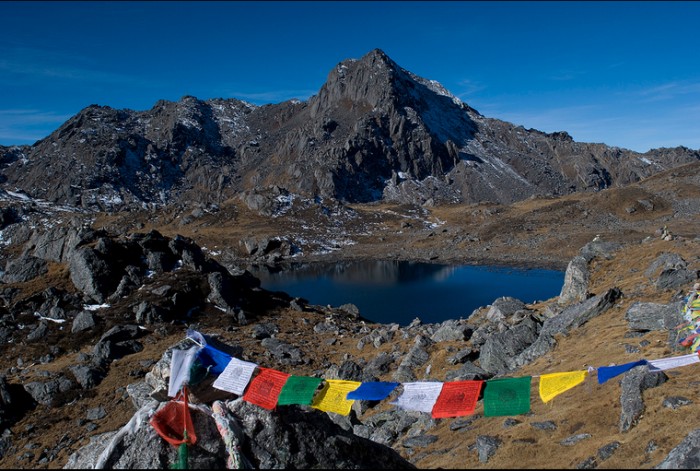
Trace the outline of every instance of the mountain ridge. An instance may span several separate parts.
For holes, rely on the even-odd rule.
[[[292,100],[258,107],[237,99],[200,100],[189,95],[176,102],[160,100],[149,110],[135,111],[92,105],[80,111],[50,135],[30,146],[0,147],[0,159],[5,189],[21,190],[34,197],[76,206],[115,210],[122,208],[188,203],[215,204],[240,195],[277,187],[305,197],[330,199],[348,203],[395,201],[418,204],[469,203],[488,201],[507,204],[534,196],[554,196],[626,185],[666,169],[700,160],[700,152],[683,147],[654,149],[643,154],[603,144],[575,142],[566,132],[547,133],[484,116],[452,95],[437,82],[421,78],[399,66],[381,50],[374,49],[360,59],[343,60],[331,71],[319,92],[305,101]]]

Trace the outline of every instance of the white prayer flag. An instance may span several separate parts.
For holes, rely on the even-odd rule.
[[[648,360],[650,367],[650,371],[665,370],[689,365],[691,364],[700,362],[700,358],[697,353],[693,353],[686,355],[655,360]]]
[[[257,364],[240,360],[233,357],[223,371],[213,383],[213,387],[239,395],[243,395],[246,387],[250,381]]]
[[[402,409],[426,412],[430,413],[441,391],[443,384],[442,382],[411,382],[409,383],[403,383],[403,392],[396,400],[390,403]]]
[[[169,397],[175,397],[181,388],[183,384],[189,382],[190,376],[191,366],[200,348],[201,347],[194,346],[187,350],[181,350],[177,349],[172,351],[168,393]]]

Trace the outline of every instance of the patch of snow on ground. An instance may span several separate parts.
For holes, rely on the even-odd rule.
[[[27,201],[31,201],[31,198],[27,195],[26,194],[13,191],[7,190],[7,194],[21,200]]]
[[[83,309],[89,311],[96,311],[96,310],[110,307],[110,305],[105,303],[103,304],[83,305]]]

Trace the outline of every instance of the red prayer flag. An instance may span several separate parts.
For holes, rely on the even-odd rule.
[[[260,373],[252,379],[243,397],[244,400],[270,410],[275,408],[282,388],[287,380],[291,375],[271,368],[258,367]]]
[[[432,410],[432,418],[444,418],[461,416],[473,414],[477,403],[483,382],[479,380],[466,380],[462,381],[445,382]]]

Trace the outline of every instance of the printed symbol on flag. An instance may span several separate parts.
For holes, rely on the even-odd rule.
[[[274,384],[269,380],[265,380],[261,382],[260,381],[258,388],[258,394],[262,395],[263,396],[268,396],[271,392],[274,386]]]
[[[514,390],[510,389],[504,389],[500,391],[498,391],[498,399],[504,402],[512,401],[516,400],[517,396],[516,392]]]

